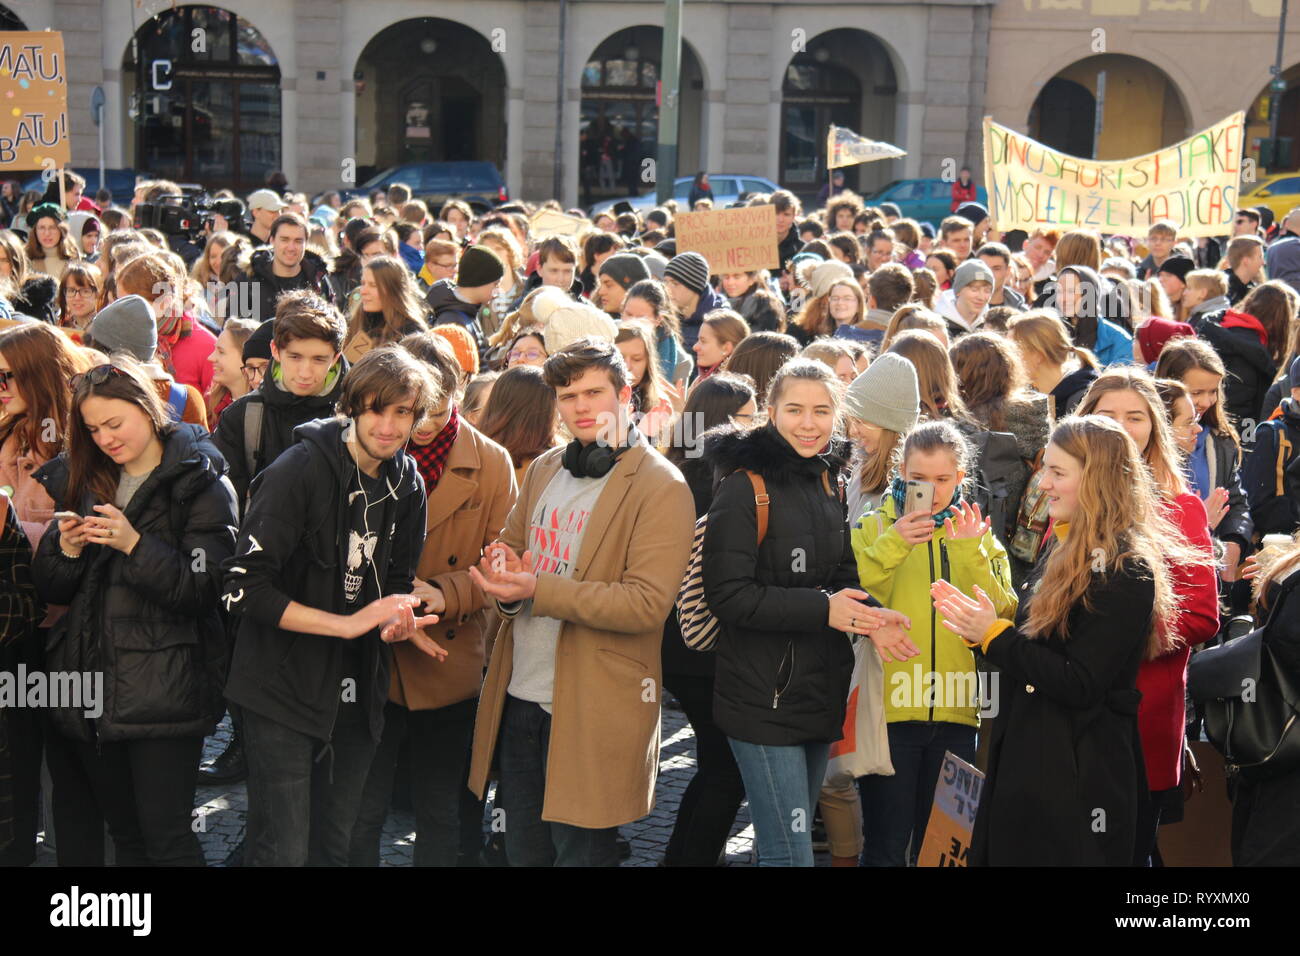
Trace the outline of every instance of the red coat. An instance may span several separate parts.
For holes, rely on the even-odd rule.
[[[954,181],[952,185],[952,195],[951,212],[955,213],[958,208],[965,203],[977,201],[977,185],[973,177],[969,185],[963,186],[959,180]]]
[[[1219,630],[1217,579],[1213,568],[1208,563],[1172,567],[1176,600],[1180,613],[1176,649],[1156,659],[1143,661],[1138,673],[1137,686],[1142,695],[1139,710],[1139,729],[1150,791],[1172,789],[1180,783],[1183,739],[1185,731],[1185,696],[1187,667],[1192,647],[1213,637]],[[1178,525],[1187,541],[1209,553],[1211,541],[1204,503],[1194,493],[1179,495],[1169,506],[1168,517]]]

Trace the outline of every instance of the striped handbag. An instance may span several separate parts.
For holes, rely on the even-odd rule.
[[[687,647],[696,651],[712,651],[716,645],[720,624],[709,609],[705,600],[702,576],[702,552],[708,513],[696,520],[690,557],[675,604],[683,640]],[[757,541],[760,546],[767,532],[769,498],[763,477],[746,469],[754,490],[758,531]]]

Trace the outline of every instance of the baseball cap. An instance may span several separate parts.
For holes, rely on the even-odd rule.
[[[259,189],[250,194],[247,204],[249,211],[263,209],[279,212],[287,207],[279,195],[269,189]]]

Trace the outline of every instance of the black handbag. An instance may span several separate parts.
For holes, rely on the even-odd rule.
[[[1266,634],[1294,586],[1278,591],[1266,623],[1244,635],[1194,654],[1189,664],[1188,692],[1202,710],[1206,735],[1224,757],[1229,778],[1239,773],[1250,779],[1261,779],[1294,770],[1300,763],[1300,683],[1281,667],[1266,642]]]

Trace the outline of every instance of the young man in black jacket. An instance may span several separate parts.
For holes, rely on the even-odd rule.
[[[424,299],[433,313],[432,324],[457,324],[465,328],[473,338],[477,346],[481,364],[486,360],[487,343],[478,319],[479,312],[492,299],[504,275],[505,266],[495,252],[485,246],[471,246],[460,258],[455,279],[443,279],[433,283]]]
[[[305,247],[310,232],[306,220],[293,212],[284,212],[273,221],[269,236],[269,247],[258,248],[252,255],[248,274],[237,281],[237,287],[232,293],[235,302],[255,305],[256,312],[250,317],[260,321],[269,321],[275,314],[277,301],[282,295],[297,289],[308,289],[329,300],[333,294],[328,279],[329,265],[321,256]]]
[[[425,531],[425,487],[413,460],[403,452],[416,422],[441,402],[440,387],[425,366],[396,346],[370,351],[346,376],[336,418],[308,423],[297,430],[298,441],[257,477],[234,557],[225,564],[224,606],[240,613],[239,633],[226,693],[243,713],[249,769],[248,865],[347,865],[350,839],[373,754],[381,734],[391,655],[385,642],[409,639],[435,658],[446,654],[418,630],[438,619],[414,616],[413,578]]]
[[[272,328],[271,363],[259,387],[231,404],[222,414],[212,438],[230,466],[229,476],[242,504],[253,479],[295,441],[294,428],[314,419],[331,417],[348,367],[341,353],[347,327],[336,308],[311,290],[295,290],[279,299]],[[249,411],[256,404],[261,409]]]

